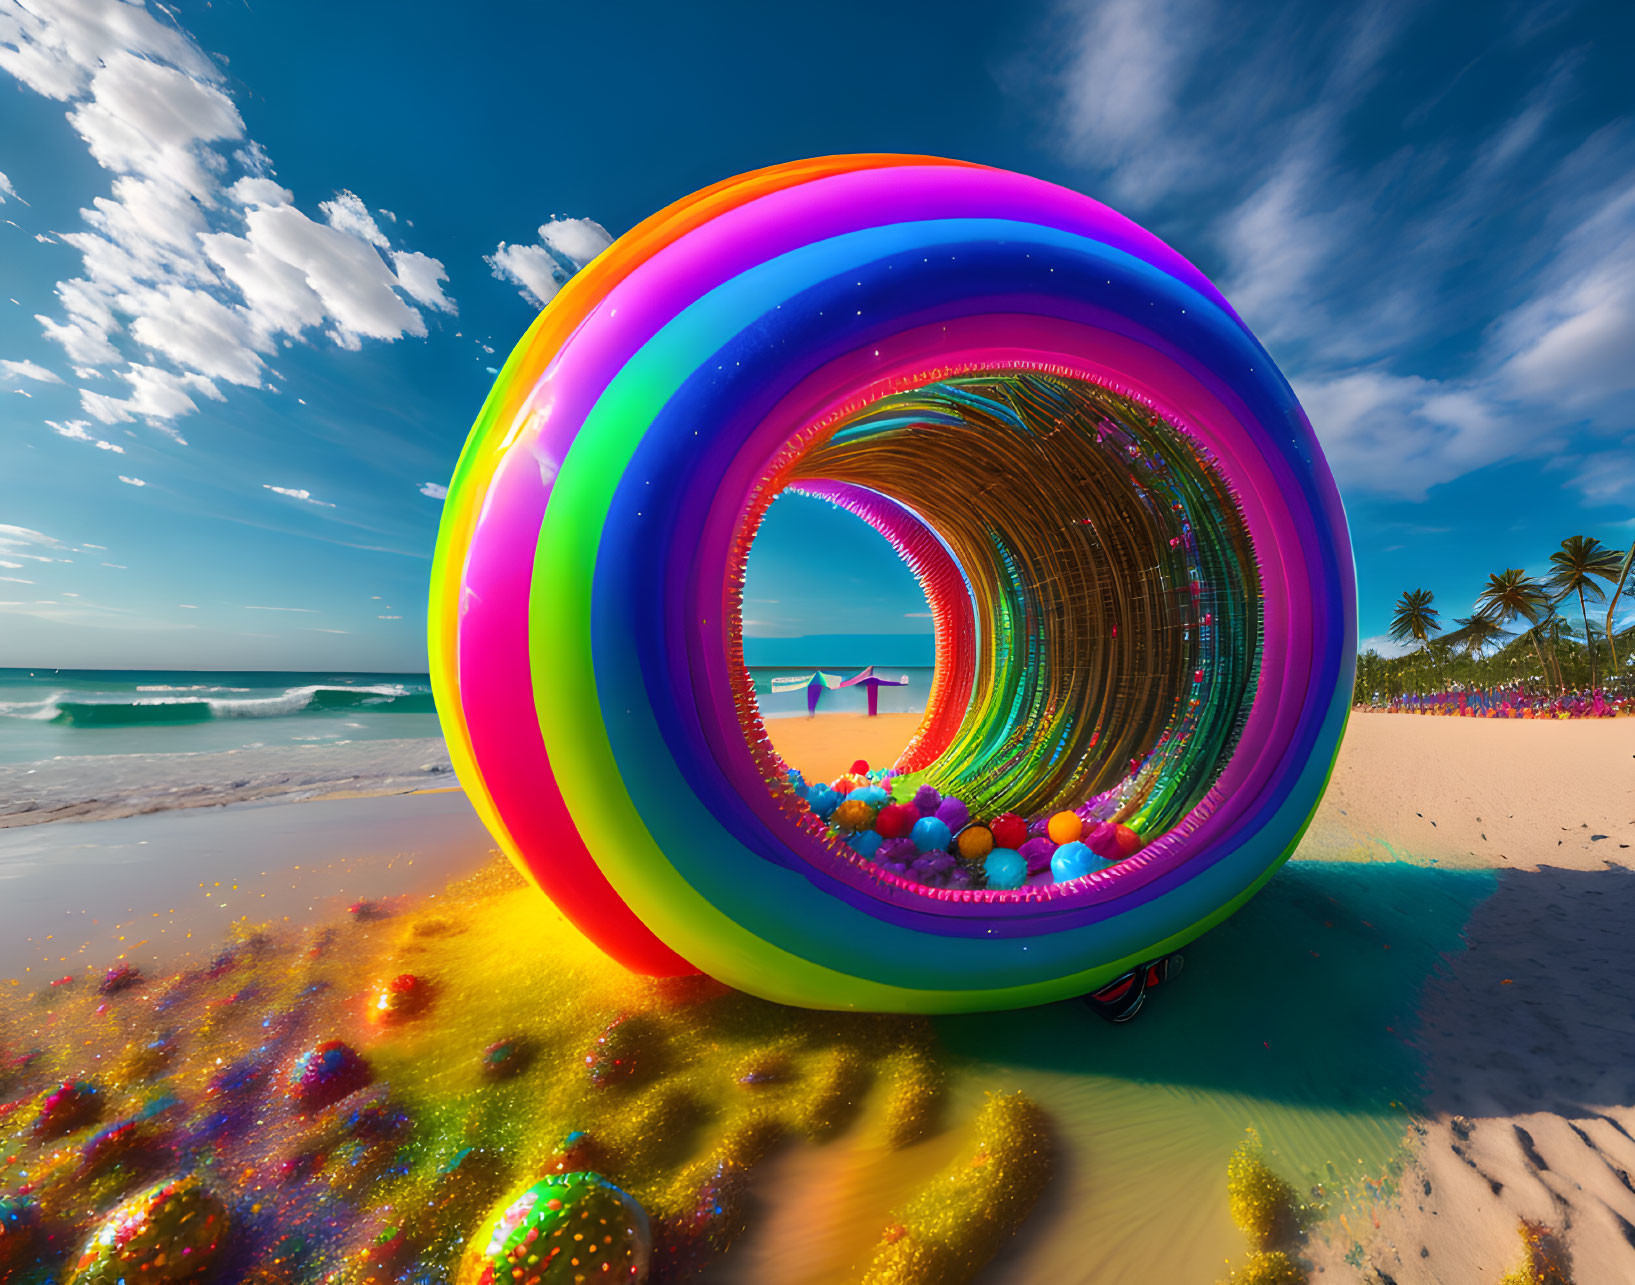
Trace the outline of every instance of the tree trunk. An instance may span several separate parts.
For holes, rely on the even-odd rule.
[[[1581,607],[1581,614],[1585,628],[1586,646],[1589,661],[1590,687],[1592,694],[1596,688],[1596,660],[1593,639],[1587,617],[1587,610],[1582,583],[1578,589]]]
[[[1613,639],[1613,618],[1617,604],[1635,561],[1635,544],[1632,544],[1630,551],[1625,559],[1608,606],[1605,625],[1611,656],[1611,664],[1614,671],[1618,671],[1619,664]]]

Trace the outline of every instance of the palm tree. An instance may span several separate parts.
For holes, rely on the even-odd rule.
[[[1620,569],[1614,582],[1614,590],[1610,599],[1606,616],[1604,632],[1608,640],[1613,670],[1618,670],[1618,659],[1614,643],[1613,618],[1618,601],[1629,578],[1632,567],[1635,563],[1635,542],[1632,542],[1630,549],[1624,558]]]
[[[1547,595],[1543,586],[1522,569],[1512,568],[1489,576],[1488,585],[1479,593],[1475,604],[1479,613],[1488,615],[1501,624],[1508,624],[1517,619],[1524,619],[1531,625],[1536,625],[1541,614],[1548,606]],[[1543,675],[1548,682],[1548,671],[1536,631],[1531,628],[1528,632]]]
[[[1438,610],[1432,606],[1434,596],[1430,590],[1417,589],[1405,592],[1394,606],[1391,622],[1388,629],[1389,636],[1400,643],[1412,639],[1423,646],[1441,629]]]
[[[1595,646],[1587,616],[1586,594],[1600,602],[1606,595],[1595,582],[1596,578],[1611,582],[1619,575],[1619,560],[1616,551],[1605,547],[1596,538],[1576,535],[1564,540],[1559,550],[1551,555],[1552,570],[1548,583],[1555,592],[1557,603],[1575,592],[1579,600],[1589,655],[1590,685],[1592,690],[1596,687]]]
[[[1441,638],[1439,642],[1445,646],[1464,653],[1472,660],[1477,660],[1486,648],[1513,637],[1512,633],[1504,629],[1494,617],[1477,612],[1473,617],[1456,619],[1459,628]]]

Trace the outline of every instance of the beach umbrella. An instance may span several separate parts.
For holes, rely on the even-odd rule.
[[[845,684],[839,675],[818,670],[806,675],[776,677],[771,680],[770,690],[776,695],[805,688],[807,693],[808,715],[815,715],[819,697],[824,690],[834,690]],[[871,714],[873,711],[873,694],[871,689]]]
[[[907,684],[909,678],[905,675],[895,679],[876,674],[874,666],[868,666],[840,684],[841,688],[861,685],[867,687],[867,713],[870,718],[878,715],[878,691],[881,686],[901,686]]]

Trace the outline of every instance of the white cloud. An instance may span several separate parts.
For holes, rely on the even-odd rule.
[[[11,382],[26,379],[47,383],[62,383],[62,378],[52,371],[29,360],[20,361],[0,360],[0,380]]]
[[[316,609],[275,606],[245,605],[243,609],[260,611],[305,614],[319,614]]]
[[[391,258],[400,286],[421,304],[447,312],[454,312],[455,308],[442,289],[441,283],[448,277],[440,261],[417,252],[392,251]]]
[[[425,482],[419,489],[419,494],[438,500],[446,499],[448,492],[447,486],[433,482]]]
[[[126,451],[123,446],[95,437],[89,430],[89,422],[84,420],[71,420],[64,422],[49,420],[44,422],[58,435],[68,439],[92,444],[101,450],[122,454]],[[89,545],[85,548],[99,547]]]
[[[81,392],[86,413],[106,423],[140,418],[157,427],[197,410],[199,393],[220,400],[218,382],[256,388],[278,377],[265,364],[279,342],[326,337],[343,348],[427,333],[419,307],[456,311],[442,287],[447,275],[438,259],[393,245],[359,197],[345,189],[318,205],[321,222],[297,209],[294,194],[276,182],[265,151],[251,138],[216,66],[174,22],[128,0],[30,0],[28,8],[0,0],[0,66],[33,91],[68,104],[67,120],[111,179],[110,191],[82,212],[84,227],[60,234],[84,259],[80,276],[58,283],[58,313],[36,318],[48,338],[61,346],[83,381],[114,370],[133,385],[125,399]]]
[[[209,379],[197,374],[179,374],[132,362],[119,376],[132,386],[130,395],[122,399],[84,389],[80,390],[81,406],[88,415],[104,424],[127,423],[139,419],[166,432],[182,445],[187,442],[167,422],[197,409],[195,394],[217,401],[224,400],[223,395]]]
[[[1416,648],[1417,644],[1412,643],[1404,644],[1386,634],[1361,638],[1358,643],[1358,654],[1363,654],[1371,650],[1384,658],[1396,658],[1407,654]]]
[[[7,198],[23,201],[16,192],[11,180],[5,173],[0,172],[0,204],[4,204]]]
[[[278,494],[320,507],[335,508],[335,504],[316,499],[309,490],[282,487],[270,484],[263,484],[263,488]]]
[[[13,576],[0,576],[0,581],[11,583],[30,585],[36,583],[31,580]]]
[[[118,475],[118,480],[123,483],[136,487],[144,487],[148,484],[142,479],[123,475]]]
[[[342,190],[332,201],[320,203],[320,210],[332,227],[381,248],[389,247],[389,241],[379,228],[363,202],[353,192]]]
[[[526,299],[537,306],[544,306],[570,277],[593,259],[612,242],[612,237],[600,224],[590,219],[555,218],[539,227],[539,244],[509,245],[502,241],[493,254],[484,257],[496,277],[517,285]]]
[[[29,561],[45,563],[70,561],[57,555],[67,551],[66,546],[55,538],[30,528],[0,523],[0,566],[10,570],[21,569],[22,563],[10,560],[20,558]]]

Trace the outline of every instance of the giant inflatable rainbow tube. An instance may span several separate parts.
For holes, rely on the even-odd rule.
[[[866,154],[794,162],[731,179],[680,201],[630,231],[561,288],[508,358],[469,437],[450,486],[431,579],[431,676],[455,768],[475,808],[506,853],[588,937],[630,968],[659,975],[699,971],[772,1000],[813,1007],[932,1012],[1016,1007],[1080,994],[1202,933],[1241,906],[1290,854],[1320,799],[1347,719],[1356,640],[1354,572],[1341,502],[1306,417],[1271,360],[1208,279],[1157,238],[1092,199],[1015,173],[928,157]],[[1083,877],[1010,889],[925,887],[887,872],[835,839],[785,780],[743,663],[740,598],[746,557],[768,503],[790,488],[830,500],[876,527],[919,577],[934,618],[937,665],[923,725],[899,762],[898,788],[930,783],[988,813],[1082,807],[1133,796],[1141,850]]]

